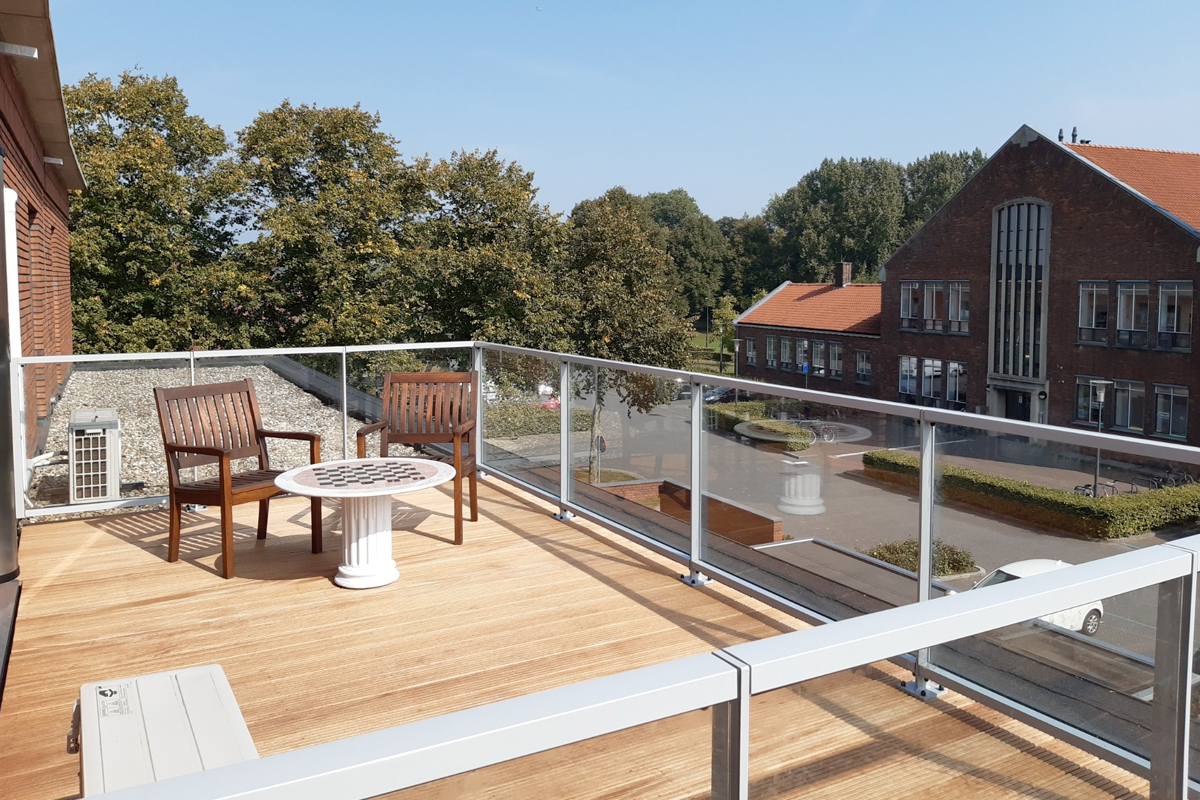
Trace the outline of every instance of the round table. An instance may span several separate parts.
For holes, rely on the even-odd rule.
[[[449,481],[456,475],[453,467],[439,462],[412,458],[370,458],[316,463],[290,470],[276,477],[275,483],[283,491],[314,497],[333,497],[342,500],[343,532],[343,561],[334,580],[339,586],[358,589],[382,586],[396,581],[399,576],[392,553],[391,495],[426,489]]]

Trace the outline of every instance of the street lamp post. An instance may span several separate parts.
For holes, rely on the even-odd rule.
[[[1097,432],[1102,432],[1103,412],[1106,391],[1107,387],[1113,385],[1113,381],[1094,379],[1088,382],[1092,388],[1095,399],[1094,404],[1097,409]],[[1096,452],[1095,470],[1092,497],[1100,497],[1100,486],[1099,482],[1101,458],[1101,449],[1098,445]]]
[[[739,377],[739,359],[740,347],[743,340],[739,338],[732,339],[735,357],[735,378]]]
[[[724,323],[718,323],[719,337],[720,341],[719,350],[719,374],[723,374],[724,370]]]

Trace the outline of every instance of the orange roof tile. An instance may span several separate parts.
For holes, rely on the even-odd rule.
[[[1085,144],[1062,143],[1066,147],[1145,196],[1158,205],[1196,229],[1200,229],[1200,154],[1183,152]]]
[[[802,284],[789,282],[785,284],[760,305],[744,315],[738,323],[798,328],[821,331],[878,335],[881,331],[881,284],[852,284],[839,288],[832,284]]]

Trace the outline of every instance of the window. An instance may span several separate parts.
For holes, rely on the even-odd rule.
[[[1187,282],[1159,283],[1158,343],[1158,347],[1166,349],[1191,350],[1192,301],[1192,282]]]
[[[949,300],[947,330],[956,333],[969,333],[969,304],[970,288],[969,281],[952,281],[949,285]]]
[[[966,408],[967,364],[963,362],[949,361],[946,366],[947,399],[949,409],[962,410]]]
[[[806,371],[803,367],[809,363],[809,343],[807,339],[795,339],[795,361],[797,371]]]
[[[918,316],[920,304],[920,283],[913,281],[900,282],[900,325],[902,329],[918,330]]]
[[[936,282],[925,282],[924,287],[924,330],[938,332],[944,330],[944,310],[943,306],[944,292],[943,284],[939,281]]]
[[[830,341],[829,344],[829,377],[841,380],[843,372],[843,343]]]
[[[780,340],[780,368],[789,372],[792,368],[792,338],[785,337]]]
[[[1075,420],[1081,422],[1095,422],[1095,414],[1094,410],[1097,406],[1094,402],[1094,387],[1090,385],[1090,380],[1095,379],[1091,376],[1076,376],[1076,389]]]
[[[994,215],[992,269],[990,342],[989,346],[990,374],[1041,381],[1047,376],[1044,360],[1046,348],[1045,329],[1048,307],[1050,206],[1039,201],[1018,201],[997,209]]]
[[[1144,431],[1145,395],[1145,383],[1123,380],[1116,380],[1114,384],[1113,396],[1114,412],[1114,427],[1139,432]]]
[[[756,347],[754,338],[747,337],[745,340],[746,350],[746,364],[749,366],[755,366],[757,362]]]
[[[1117,344],[1132,347],[1145,347],[1147,343],[1149,301],[1148,284],[1144,282],[1118,282],[1117,289],[1118,301]]]
[[[825,347],[826,342],[813,340],[812,345],[812,357],[811,370],[814,375],[822,376],[826,374]]]
[[[1080,283],[1078,342],[1097,342],[1107,344],[1108,283],[1086,281]]]
[[[856,353],[856,379],[857,383],[870,384],[871,370],[870,351],[858,350]]]
[[[942,361],[938,359],[927,359],[922,359],[923,364],[921,386],[922,405],[938,407],[942,398]]]
[[[913,356],[901,356],[899,370],[899,393],[901,402],[915,403],[917,386],[917,380],[918,358]]]
[[[1187,418],[1188,388],[1179,386],[1155,385],[1155,433],[1161,435],[1184,439],[1187,433]]]
[[[777,337],[773,336],[766,336],[766,368],[777,368]]]

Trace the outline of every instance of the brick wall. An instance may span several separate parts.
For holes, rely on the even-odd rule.
[[[829,354],[829,342],[837,342],[842,344],[842,375],[840,379],[810,374],[807,379],[807,388],[856,396],[879,397],[876,361],[879,357],[880,338],[869,336],[851,336],[843,334],[799,331],[794,328],[787,328],[752,325],[738,325],[737,336],[743,339],[751,338],[755,339],[756,365],[747,363],[745,343],[738,352],[738,376],[802,388],[806,387],[806,376],[797,370],[794,342],[796,338],[809,339],[809,358],[811,362],[813,341],[826,341],[826,365],[831,365]],[[767,366],[766,336],[793,339],[792,368],[784,370],[779,362],[774,369]],[[865,350],[871,353],[872,373],[870,383],[862,385],[856,381],[857,350]]]
[[[59,355],[72,353],[71,294],[68,243],[68,194],[54,166],[43,163],[44,153],[9,58],[0,56],[0,144],[5,150],[4,173],[5,185],[18,193],[17,215],[18,271],[22,333],[21,352],[25,355]],[[37,445],[37,426],[40,418],[44,418],[68,371],[68,365],[50,365],[26,368],[25,387],[27,408],[26,431],[31,455]]]

